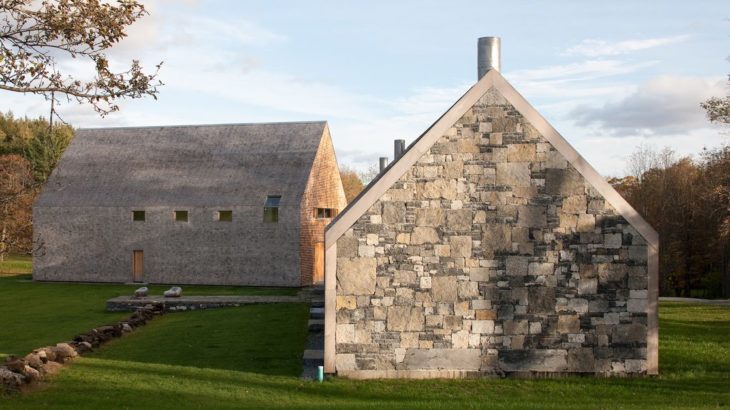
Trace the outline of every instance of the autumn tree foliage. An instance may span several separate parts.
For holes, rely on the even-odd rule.
[[[23,93],[39,94],[56,103],[59,95],[78,102],[91,104],[95,110],[103,116],[118,109],[117,100],[124,98],[156,97],[160,83],[156,78],[160,65],[151,73],[145,73],[138,61],[134,60],[127,69],[117,72],[113,71],[105,52],[126,37],[127,28],[147,13],[143,5],[133,0],[120,0],[112,4],[95,0],[60,0],[56,1],[14,0],[0,0],[0,90]],[[93,78],[85,80],[71,76],[61,71],[59,61],[71,58],[89,61],[94,73]]]
[[[730,221],[730,146],[706,151],[697,161],[688,157],[677,158],[671,150],[654,151],[642,146],[630,157],[629,168],[641,173],[609,181],[660,234],[660,293],[665,295],[716,297],[730,297],[730,238],[727,226]]]
[[[340,170],[340,175],[342,183],[344,189],[347,202],[349,203],[364,189],[364,185],[358,174],[354,169],[347,167],[342,167]]]
[[[0,156],[0,262],[4,259],[5,255],[10,252],[30,252],[32,244],[32,203],[35,192],[35,182],[31,170],[30,163],[24,158],[18,155]]]

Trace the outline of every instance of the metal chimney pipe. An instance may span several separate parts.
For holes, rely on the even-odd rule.
[[[394,140],[394,161],[398,160],[403,153],[405,149],[405,140],[401,139],[396,139],[398,140]]]
[[[498,37],[482,37],[478,39],[478,80],[482,78],[491,68],[497,71],[501,71],[501,39]]]
[[[379,168],[381,173],[383,172],[388,165],[388,157],[380,157],[379,160]]]

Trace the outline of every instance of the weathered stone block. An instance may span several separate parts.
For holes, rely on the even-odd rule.
[[[440,208],[420,208],[416,210],[416,225],[424,227],[428,226],[433,227],[437,227],[442,225],[444,221],[444,211]]]
[[[432,290],[431,288],[433,302],[453,302],[457,300],[458,292],[457,278],[454,276],[434,276],[432,279]]]
[[[389,306],[387,312],[387,329],[390,331],[422,331],[424,327],[424,321],[425,321],[423,309],[424,308],[408,306]]]
[[[445,178],[460,178],[463,174],[463,161],[452,161],[443,164],[443,169],[442,176]]]
[[[377,264],[375,258],[338,258],[337,263],[337,293],[341,295],[372,295],[375,291],[376,279],[376,268]]]
[[[554,263],[529,263],[528,268],[528,274],[534,276],[541,276],[552,275],[554,272]]]
[[[506,259],[506,271],[507,275],[512,276],[524,276],[528,274],[528,269],[529,257],[521,256],[508,256]]]
[[[405,218],[406,210],[405,203],[399,202],[384,202],[382,210],[382,222],[385,224],[390,224],[405,223]]]
[[[472,211],[468,209],[462,209],[458,210],[449,210],[446,212],[447,218],[447,227],[452,230],[459,232],[467,232],[471,231],[472,227]]]
[[[622,234],[620,233],[614,233],[610,234],[604,234],[604,240],[606,248],[612,249],[616,249],[621,248],[622,244]]]
[[[509,162],[530,162],[535,160],[536,155],[535,144],[528,143],[526,144],[509,144],[508,146],[507,157]]]
[[[459,281],[457,285],[459,298],[464,299],[470,299],[478,297],[479,295],[478,283],[470,281]]]
[[[497,312],[492,310],[485,310],[481,309],[483,310],[477,310],[475,311],[476,319],[479,320],[495,320],[497,317]]]
[[[576,230],[579,232],[590,232],[594,231],[596,227],[595,224],[595,216],[590,214],[579,214],[578,217]]]
[[[597,291],[598,279],[594,278],[579,279],[578,294],[581,295],[596,294]]]
[[[444,369],[476,371],[480,368],[481,361],[480,357],[481,353],[480,349],[408,349],[405,355],[404,364],[408,370],[437,370]]]
[[[344,257],[351,258],[357,256],[359,242],[357,238],[352,236],[341,236],[337,241],[337,257]]]
[[[571,195],[563,198],[562,205],[562,212],[567,213],[575,213],[573,214],[584,213],[586,210],[587,200],[585,195]]]
[[[528,288],[528,312],[532,314],[541,314],[554,313],[556,304],[555,289],[551,287],[532,286]]]
[[[429,227],[425,227],[415,226],[411,234],[411,244],[416,245],[420,245],[426,243],[436,243],[440,241],[438,233],[434,228]]]
[[[462,327],[462,316],[448,315],[443,317],[443,328],[451,330],[460,330]]]
[[[516,187],[525,187],[530,186],[530,171],[528,163],[496,163],[496,183],[499,185],[506,185]]]
[[[567,362],[568,364],[568,371],[575,372],[595,372],[595,360],[592,348],[575,348],[568,350]]]
[[[517,226],[532,228],[543,228],[547,226],[546,209],[542,206],[518,206],[518,213]]]
[[[483,334],[494,334],[494,330],[495,324],[493,320],[473,320],[472,323],[472,333]]]
[[[555,349],[532,349],[530,350],[503,350],[499,352],[499,362],[500,368],[504,371],[512,372],[525,371],[550,372],[561,372],[567,370],[567,351]]]
[[[336,296],[336,310],[346,309],[349,310],[355,309],[357,306],[356,300],[357,300],[355,296]]]
[[[451,254],[451,258],[462,257],[469,258],[472,254],[472,238],[469,236],[451,236],[449,239]]]
[[[442,198],[445,199],[455,199],[457,195],[456,182],[455,180],[436,179],[436,180],[424,183],[421,188],[421,196],[425,198],[436,199]]]
[[[623,264],[598,264],[597,267],[598,271],[599,283],[604,284],[615,282],[619,282],[623,281],[626,277],[628,273],[628,267]]]
[[[545,174],[545,190],[548,195],[581,195],[585,193],[585,183],[581,175],[575,169],[571,168],[560,169],[556,168],[547,168]]]
[[[355,343],[355,328],[353,324],[337,324],[336,329],[335,338],[337,343]]]
[[[500,251],[511,250],[511,228],[505,224],[492,224],[488,223],[483,225],[482,241],[481,243],[487,256],[492,255],[496,252]]]
[[[580,321],[578,316],[572,315],[560,315],[558,318],[558,332],[562,334],[573,333],[578,333],[580,330]]]
[[[355,354],[336,354],[335,359],[335,366],[337,371],[346,371],[357,370],[357,366]]]

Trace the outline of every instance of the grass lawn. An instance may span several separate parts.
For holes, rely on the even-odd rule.
[[[24,355],[35,348],[67,340],[96,326],[116,321],[130,313],[110,313],[105,311],[105,301],[110,298],[122,295],[131,295],[137,286],[132,285],[98,284],[40,283],[31,282],[30,275],[0,276],[0,360],[9,354]],[[256,288],[205,286],[183,286],[184,294],[226,295],[273,294],[294,295],[298,290],[282,288]],[[169,286],[150,286],[150,294],[161,294]]]
[[[28,255],[5,255],[4,261],[0,262],[0,275],[8,275],[27,274],[31,272],[32,268],[32,257]]]
[[[0,408],[202,408],[395,408],[544,408],[567,409],[604,408],[712,408],[730,405],[730,311],[728,307],[663,303],[660,308],[661,344],[660,350],[661,376],[656,378],[608,379],[585,377],[533,380],[499,379],[473,380],[404,380],[352,381],[334,378],[321,384],[299,380],[301,350],[304,342],[307,313],[306,306],[301,304],[265,305],[170,314],[156,320],[132,334],[113,342],[91,355],[77,360],[50,382],[33,392],[0,399]]]

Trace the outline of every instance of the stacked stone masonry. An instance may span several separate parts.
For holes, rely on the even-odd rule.
[[[456,370],[475,374],[548,373],[642,374],[647,371],[647,243],[530,123],[529,124],[493,87],[422,156],[337,242],[336,339],[335,365],[338,373],[366,371]]]

